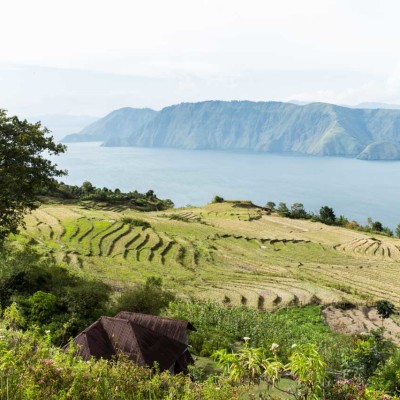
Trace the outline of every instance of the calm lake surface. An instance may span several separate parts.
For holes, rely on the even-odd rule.
[[[368,216],[392,228],[400,222],[400,162],[374,162],[332,157],[307,157],[264,154],[144,148],[112,148],[100,147],[99,143],[79,143],[69,144],[66,154],[53,158],[61,168],[68,170],[69,176],[62,179],[65,183],[80,185],[84,180],[88,180],[98,187],[119,188],[123,191],[137,190],[141,192],[153,189],[159,198],[170,198],[176,206],[205,205],[217,194],[227,199],[252,200],[255,204],[264,205],[268,201],[278,202],[283,201],[289,206],[295,202],[303,203],[307,211],[318,212],[321,205],[327,205],[333,208],[337,216],[341,214],[365,224]]]

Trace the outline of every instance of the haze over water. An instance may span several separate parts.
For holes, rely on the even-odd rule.
[[[214,151],[196,151],[173,149],[135,148],[112,148],[100,147],[98,143],[69,144],[66,154],[53,158],[60,167],[68,170],[69,175],[62,179],[65,183],[81,185],[84,180],[88,180],[98,187],[118,188],[124,191],[137,190],[141,192],[153,189],[159,198],[170,198],[177,207],[189,205],[203,205],[211,201],[212,197],[217,194],[227,199],[252,200],[255,204],[264,205],[267,201],[286,202],[288,206],[295,202],[303,203],[307,211],[318,212],[321,206],[327,205],[333,208],[337,216],[342,214],[365,225],[368,217],[381,221],[384,225],[394,228],[400,221],[399,201],[400,197],[400,162],[370,162],[353,159],[330,157],[310,157],[286,156],[261,153],[238,153]]]

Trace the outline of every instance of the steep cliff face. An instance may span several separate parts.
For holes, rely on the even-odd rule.
[[[369,160],[400,160],[400,146],[397,144],[389,142],[375,142],[368,145],[357,157],[358,159]]]
[[[356,109],[321,103],[314,103],[302,106],[290,103],[237,101],[228,102],[220,101],[207,101],[198,103],[184,103],[164,108],[158,112],[151,110],[134,110],[148,113],[134,115],[131,111],[125,115],[120,111],[129,109],[122,109],[110,114],[102,120],[84,129],[81,133],[81,138],[94,137],[103,139],[105,146],[173,147],[187,149],[204,149],[235,150],[329,156],[366,157],[361,155],[370,144],[388,142],[395,146],[400,145],[400,110],[366,109]],[[393,157],[395,153],[390,153],[387,146],[372,147],[375,154],[379,147],[380,157]]]

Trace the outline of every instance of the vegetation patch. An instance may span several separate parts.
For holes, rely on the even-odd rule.
[[[151,227],[150,223],[141,219],[133,218],[124,216],[119,220],[124,224],[130,225],[132,227],[138,227],[149,228]]]

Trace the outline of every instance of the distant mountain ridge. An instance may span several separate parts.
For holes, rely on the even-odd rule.
[[[126,107],[114,111],[102,118],[94,122],[87,126],[78,133],[68,135],[62,140],[65,142],[76,142],[99,141],[103,142],[117,138],[121,139],[129,136],[131,133],[145,124],[153,118],[157,112],[154,110],[148,108],[140,109]]]
[[[357,157],[370,160],[387,160],[400,159],[400,110],[352,108],[323,103],[313,103],[302,105],[281,102],[221,101],[207,101],[196,103],[184,103],[167,107],[158,112],[150,109],[133,109],[127,108],[115,111],[85,128],[80,133],[73,136],[73,141],[98,140],[103,141],[105,146],[169,147],[187,149],[234,150],[311,155]]]

